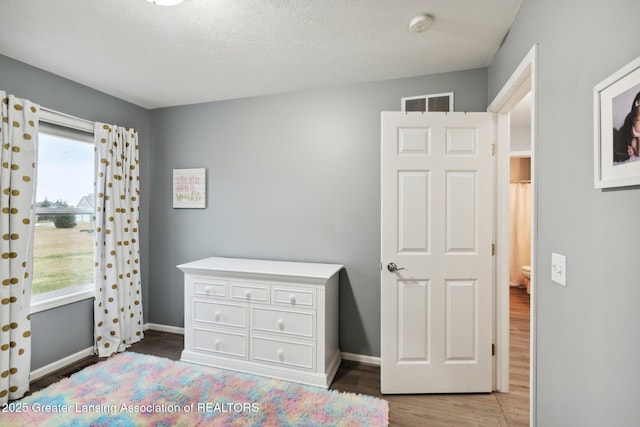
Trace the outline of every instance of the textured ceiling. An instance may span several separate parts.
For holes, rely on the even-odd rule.
[[[176,7],[155,6],[143,0],[0,0],[0,53],[147,108],[153,108],[429,74],[482,67],[489,64],[511,24],[522,0],[188,0]],[[435,19],[430,31],[417,34],[409,31],[408,25],[412,16],[426,13]]]

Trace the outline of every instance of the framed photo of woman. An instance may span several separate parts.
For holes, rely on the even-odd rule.
[[[640,57],[615,73],[594,87],[594,188],[607,188],[640,185]]]

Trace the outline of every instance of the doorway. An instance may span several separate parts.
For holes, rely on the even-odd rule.
[[[509,280],[507,284],[509,291],[509,394],[501,393],[496,397],[500,400],[507,397],[513,408],[512,421],[525,425],[529,423],[530,365],[530,326],[531,322],[530,297],[534,284],[531,280],[531,189],[532,185],[531,176],[531,92],[518,103],[510,113],[509,164],[509,221],[510,225],[509,236]]]
[[[516,113],[516,107],[529,93],[530,101],[529,116],[531,121],[530,130],[530,179],[531,207],[530,280],[533,285],[530,288],[529,345],[529,425],[536,426],[535,410],[536,406],[536,288],[535,284],[536,268],[536,151],[537,121],[536,107],[537,91],[537,45],[534,45],[526,55],[502,89],[488,107],[488,111],[496,114],[498,126],[498,134],[496,152],[496,196],[495,215],[497,255],[495,261],[496,274],[495,279],[495,340],[497,349],[495,360],[495,380],[494,389],[500,392],[509,392],[510,366],[510,304],[511,300],[509,283],[510,255],[510,195],[511,121]]]

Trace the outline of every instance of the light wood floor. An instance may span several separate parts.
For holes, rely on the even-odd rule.
[[[379,388],[380,382],[380,367],[343,361],[331,387],[335,390],[376,396],[388,400],[390,409],[389,420],[391,426],[412,426],[449,427],[478,426],[528,426],[529,410],[529,296],[524,289],[511,288],[511,336],[510,393],[417,395],[381,395]],[[178,361],[183,345],[183,337],[179,335],[148,330],[143,341],[130,347],[129,351],[160,356]],[[31,384],[31,393],[41,389],[99,360],[94,355]]]

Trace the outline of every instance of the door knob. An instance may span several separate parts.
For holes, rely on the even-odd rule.
[[[404,268],[398,267],[394,262],[390,262],[387,266],[387,269],[391,272],[395,272],[401,270],[407,270]]]

